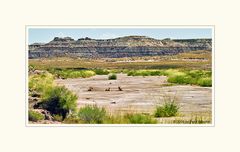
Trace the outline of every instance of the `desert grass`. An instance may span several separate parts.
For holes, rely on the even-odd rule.
[[[169,115],[162,117],[155,117],[154,113],[144,113],[135,111],[135,112],[111,113],[105,108],[103,107],[99,107],[96,105],[85,105],[79,109],[79,113],[73,114],[63,120],[62,123],[73,124],[211,124],[212,120],[211,119],[211,114],[210,112],[206,113],[200,113],[186,114],[188,115],[182,114],[177,108],[177,115],[173,114],[174,115]],[[157,108],[159,106],[156,106],[156,110]],[[172,110],[169,111],[173,112]]]
[[[186,84],[197,85],[205,87],[211,87],[212,85],[212,73],[211,71],[203,70],[186,70],[172,69],[168,69],[166,70],[131,70],[127,72],[127,75],[130,76],[168,76],[168,81],[169,83],[182,84]]]
[[[135,57],[122,58],[100,59],[77,58],[72,58],[62,57],[56,58],[34,59],[29,59],[29,64],[33,66],[37,69],[41,69],[58,68],[65,69],[69,68],[78,69],[82,68],[89,69],[145,69],[167,69],[171,68],[178,69],[198,69],[207,70],[211,69],[211,51],[191,51],[193,52],[183,53],[179,54],[170,56],[157,56]]]
[[[29,91],[30,97],[32,92],[36,92],[40,94],[41,104],[39,106],[50,111],[54,119],[62,123],[73,124],[144,124],[207,124],[211,123],[211,116],[204,116],[201,114],[195,114],[189,117],[183,116],[175,102],[166,103],[163,105],[157,105],[155,113],[146,114],[141,112],[120,114],[110,114],[104,107],[92,107],[87,105],[83,108],[77,109],[76,104],[77,96],[65,88],[57,86],[52,82],[56,78],[87,78],[96,75],[107,75],[111,73],[124,73],[130,76],[167,76],[169,83],[165,85],[187,84],[196,85],[207,87],[212,85],[211,60],[211,52],[207,51],[195,51],[171,56],[138,57],[110,59],[93,59],[71,58],[60,58],[38,59],[29,59],[29,70],[34,69],[48,71],[40,74],[29,75]],[[43,120],[41,116],[31,111],[29,113],[32,120],[36,121]]]
[[[35,122],[39,121],[44,120],[45,116],[44,118],[44,115],[38,112],[31,110],[29,110],[28,113],[28,117],[29,121],[34,121]]]
[[[57,69],[51,68],[46,70],[50,71],[49,72],[56,76],[56,77],[65,79],[68,78],[86,78],[96,75],[96,74],[93,70],[89,70],[73,69],[63,69],[55,68]]]
[[[155,117],[169,117],[176,116],[178,113],[179,107],[175,101],[165,101],[163,105],[161,105],[157,106],[154,114]]]
[[[99,124],[103,123],[103,122],[106,117],[106,110],[103,108],[98,107],[95,105],[87,105],[87,106],[80,108],[78,114],[78,118],[81,120],[79,121],[83,123],[94,124]]]
[[[197,70],[191,70],[189,71],[183,71],[182,74],[169,74],[168,82],[172,83],[183,84],[192,84],[201,86],[206,87],[211,87],[212,85],[212,73],[211,71]]]

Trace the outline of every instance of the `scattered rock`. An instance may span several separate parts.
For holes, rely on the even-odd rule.
[[[44,115],[45,116],[45,120],[53,121],[53,117],[51,115],[49,111],[42,109],[33,109],[33,111],[35,111]]]
[[[35,97],[39,98],[40,96],[40,94],[38,92],[34,91],[31,92],[31,97]]]
[[[87,91],[93,91],[93,87],[89,87]]]
[[[37,122],[29,121],[30,124],[61,124],[61,122],[57,121],[43,120]]]
[[[119,86],[118,85],[118,90],[121,91],[123,91],[121,87]]]
[[[40,101],[40,98],[36,97],[29,96],[28,99],[29,102],[35,102]]]
[[[108,88],[106,88],[105,91],[110,91],[110,87]]]
[[[34,70],[33,74],[41,74],[46,72],[44,71],[38,70]]]

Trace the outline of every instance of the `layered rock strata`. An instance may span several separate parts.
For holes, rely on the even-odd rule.
[[[37,58],[60,57],[75,57],[98,58],[118,58],[122,57],[145,56],[168,55],[178,54],[177,53],[199,50],[207,50],[211,51],[212,47],[212,39],[173,39],[175,40],[167,39],[159,40],[144,36],[128,36],[112,39],[93,39],[86,37],[87,38],[82,38],[75,40],[69,37],[60,38],[56,37],[48,43],[42,44],[44,43],[36,43],[29,45],[29,58]]]

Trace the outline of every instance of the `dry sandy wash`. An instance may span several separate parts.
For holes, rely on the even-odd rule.
[[[181,85],[167,86],[167,77],[163,76],[150,76],[146,77],[140,76],[128,76],[125,74],[117,74],[117,80],[108,80],[108,75],[97,75],[93,77],[89,78],[67,79],[64,80],[60,79],[56,80],[56,84],[65,86],[69,89],[74,92],[79,96],[78,101],[78,106],[80,107],[86,104],[96,104],[99,106],[103,106],[108,109],[110,113],[121,112],[119,113],[128,112],[139,112],[150,113],[154,111],[156,105],[164,103],[165,100],[169,98],[175,98],[176,102],[180,105],[180,112],[184,114],[201,113],[211,113],[212,105],[212,87],[203,87],[187,85]],[[105,90],[110,88],[110,92]],[[121,92],[118,87],[119,87],[123,90]],[[91,91],[88,89],[91,88]]]

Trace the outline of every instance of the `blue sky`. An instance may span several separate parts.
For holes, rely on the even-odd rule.
[[[178,39],[211,38],[212,38],[212,29],[210,28],[29,28],[28,31],[28,36],[29,44],[31,44],[37,42],[45,43],[50,41],[55,37],[64,37],[68,36],[71,37],[76,40],[77,39],[85,37],[88,37],[96,39],[104,39],[113,38],[132,35],[137,35],[146,36],[158,39],[163,39],[165,38]]]

